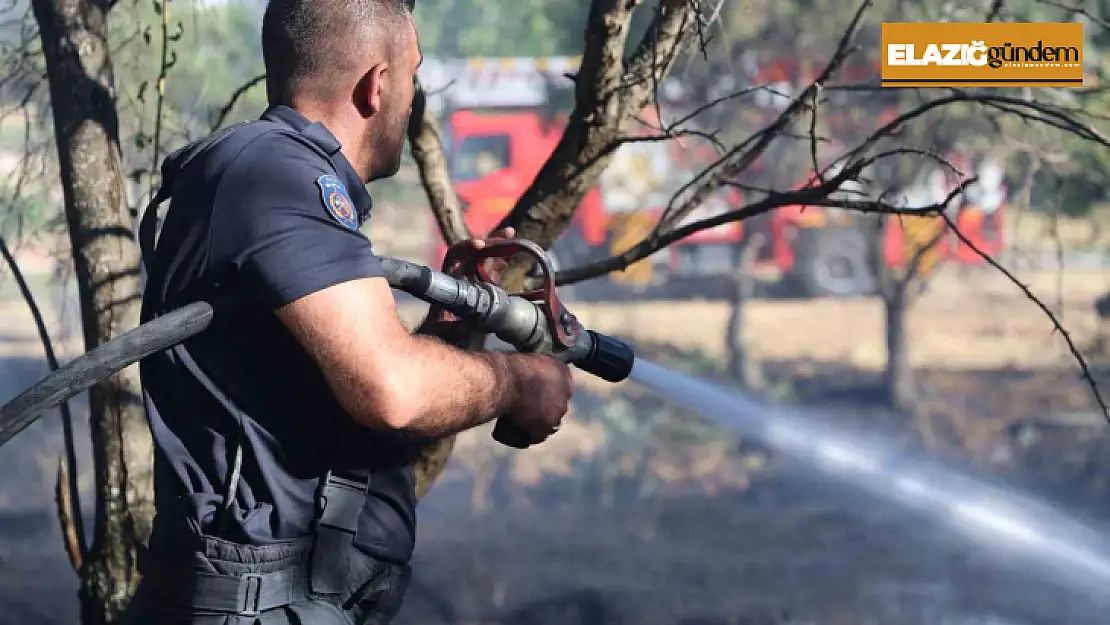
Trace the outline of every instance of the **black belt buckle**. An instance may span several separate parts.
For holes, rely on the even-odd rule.
[[[255,573],[247,573],[240,577],[237,599],[237,614],[241,616],[253,617],[258,615],[262,590],[262,575]]]
[[[323,509],[319,523],[323,526],[332,528],[353,534],[357,531],[359,517],[365,503],[368,482],[338,476],[333,474],[328,479],[325,486],[322,499]]]

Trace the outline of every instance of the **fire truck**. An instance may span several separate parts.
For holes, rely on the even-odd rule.
[[[486,234],[510,211],[555,148],[561,136],[573,98],[573,84],[568,76],[580,63],[580,57],[443,59],[428,57],[420,69],[420,80],[429,92],[428,106],[440,119],[450,176],[472,233]],[[754,234],[761,234],[754,270],[806,297],[846,296],[873,293],[877,282],[872,250],[876,242],[864,227],[869,221],[854,211],[810,206],[787,206],[752,219],[698,231],[622,271],[576,285],[569,294],[579,298],[724,296],[731,287],[728,278],[739,271],[740,252]],[[568,267],[622,253],[650,233],[676,194],[718,155],[709,141],[687,138],[624,143],[617,149],[597,185],[586,194],[570,225],[550,251],[555,267]],[[956,207],[953,213],[965,234],[980,250],[995,254],[1002,244],[1004,186],[996,166],[979,203]],[[912,243],[944,223],[937,218],[926,220],[887,219],[881,240],[883,262],[891,266],[903,264],[912,252]],[[742,109],[770,119],[788,102],[792,84],[802,84],[804,70],[771,64],[752,79],[775,84],[778,96],[759,95]],[[682,85],[672,77],[660,85],[660,107],[648,106],[632,133],[657,134],[659,110],[674,118],[694,106]],[[943,199],[956,183],[942,171],[923,170],[902,198],[911,206]],[[743,206],[746,196],[733,187],[721,188],[677,225],[709,217]],[[771,187],[758,179],[784,176],[783,162],[772,154],[750,169],[754,187]],[[938,245],[931,254],[930,265],[943,258],[976,263],[980,257],[957,241],[954,245]],[[445,251],[441,242],[429,251],[429,263],[438,265]],[[812,181],[800,178],[788,184],[808,185]]]
[[[763,242],[755,258],[757,265],[772,267],[779,279],[780,293],[810,297],[842,297],[873,294],[879,286],[879,271],[903,269],[918,254],[917,270],[920,275],[939,267],[942,262],[973,266],[987,262],[980,253],[993,256],[1004,251],[1006,187],[1002,168],[991,159],[979,159],[959,149],[946,153],[946,161],[980,179],[962,194],[955,193],[960,183],[954,172],[938,163],[918,167],[911,182],[883,202],[906,209],[940,206],[948,201],[946,212],[964,238],[940,231],[947,225],[941,216],[927,216],[867,214],[852,209],[798,205],[785,206],[744,222],[746,238],[760,233]],[[862,200],[879,198],[859,185],[846,184],[829,199]],[[817,183],[812,177],[798,182],[797,187]],[[939,242],[929,245],[939,235]],[[828,175],[836,175],[836,167]]]
[[[780,292],[809,297],[866,295],[876,292],[879,271],[902,268],[946,227],[943,217],[923,217],[867,215],[854,210],[812,206],[785,206],[744,222],[743,241],[759,233],[764,243],[756,256],[757,266],[770,267],[779,278]],[[950,167],[926,158],[889,159],[864,175],[878,183],[868,190],[858,183],[847,183],[829,199],[878,199],[879,190],[888,190],[883,202],[910,208],[947,204],[947,216],[956,226],[963,238],[949,231],[923,253],[917,265],[919,273],[933,270],[942,262],[966,265],[985,264],[983,254],[994,256],[1006,250],[1007,189],[1004,171],[997,161],[958,144],[943,152],[944,160],[967,176],[975,175],[979,181],[960,194],[955,193],[961,181]],[[832,90],[821,112],[836,155],[857,144],[899,114],[899,90],[868,91],[863,98],[848,91]],[[749,85],[773,85],[773,90],[746,110],[757,126],[767,126],[789,102],[791,96],[814,80],[820,67],[781,55],[772,47],[754,52],[755,60],[749,59]],[[788,155],[774,154],[752,169],[752,185],[777,188],[783,181],[797,189],[814,183],[810,154],[791,160]],[[836,81],[848,84],[866,84],[879,75],[878,63],[857,55],[841,68]],[[797,180],[780,180],[790,170],[808,172]]]

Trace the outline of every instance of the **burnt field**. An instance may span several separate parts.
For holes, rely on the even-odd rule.
[[[610,507],[601,503],[600,485],[579,484],[547,488],[483,515],[460,515],[449,508],[447,492],[427,501],[423,525],[416,586],[401,620],[405,623],[615,623],[826,624],[1001,624],[1102,623],[1107,599],[1055,584],[1032,571],[899,509],[797,471],[779,470],[743,491],[663,496],[619,492]]]
[[[1110,595],[1071,586],[1046,571],[967,538],[899,506],[820,476],[782,456],[705,430],[695,436],[698,420],[681,411],[662,411],[657,401],[643,398],[593,404],[583,397],[574,428],[563,429],[576,439],[546,453],[501,455],[478,433],[468,436],[450,477],[425,499],[417,561],[417,584],[401,620],[405,623],[586,623],[879,625],[1104,623]],[[1110,440],[1099,430],[1042,428],[1037,443],[1000,435],[984,461],[951,445],[941,452],[961,464],[1040,494],[1089,518],[1110,519],[1103,492]],[[883,410],[830,397],[820,403],[831,418],[871,423],[924,449],[927,445],[904,428],[905,421]],[[640,418],[655,416],[647,436],[615,441],[613,402]],[[1009,450],[1008,462],[990,462],[1003,456],[999,449]]]
[[[399,624],[580,624],[637,623],[671,625],[1102,625],[1110,594],[1072,587],[1030,564],[987,549],[907,510],[814,474],[802,465],[720,431],[691,413],[667,405],[628,382],[615,387],[582,379],[571,416],[557,438],[525,453],[496,446],[485,429],[463,435],[446,474],[422,503],[414,583]],[[819,406],[832,418],[879,429],[906,443],[1038,492],[1089,517],[1110,521],[1106,476],[1110,474],[1110,429],[1092,410],[1091,394],[1046,318],[1012,286],[990,282],[963,287],[940,281],[911,315],[914,361],[925,399],[912,416],[882,410],[874,392],[882,356],[881,311],[873,301],[756,302],[745,333],[765,365],[777,401]],[[0,451],[0,623],[76,623],[76,578],[66,562],[54,513],[52,487],[61,443],[57,416],[44,419]],[[721,380],[722,339],[727,310],[715,303],[640,303],[623,308],[593,305],[574,308],[587,324],[630,337],[655,362]],[[1104,383],[1091,302],[1108,285],[1102,276],[1068,275],[1058,298],[1056,276],[1032,277],[1033,288],[1056,308]],[[18,302],[3,301],[3,327],[0,400],[5,400],[46,370]],[[81,438],[83,489],[91,487],[86,438]]]
[[[480,433],[469,434],[452,465],[454,481],[441,484],[426,499],[417,562],[417,586],[401,618],[406,623],[596,623],[853,625],[1103,623],[1110,594],[1071,587],[1040,569],[964,538],[905,509],[814,474],[787,459],[713,430],[690,413],[665,407],[626,384],[618,392],[582,377],[583,387],[599,392],[599,398],[583,398],[573,427],[559,446],[506,458]],[[765,367],[772,396],[822,409],[829,418],[879,430],[911,447],[1023,488],[1087,518],[1109,521],[1110,430],[1095,408],[1090,390],[1051,322],[1011,284],[974,274],[939,279],[910,316],[911,358],[918,370],[923,402],[913,414],[895,414],[879,406],[876,389],[883,356],[881,307],[876,301],[754,302],[744,333]],[[641,303],[631,306],[589,304],[574,308],[587,324],[629,337],[650,360],[721,380],[727,307],[712,302]],[[1107,285],[1103,274],[1030,275],[1031,288],[1058,314],[1088,360],[1101,387],[1107,379],[1092,302]]]
[[[1099,624],[1110,599],[1072,588],[1003,553],[994,552],[903,509],[815,475],[783,458],[712,436],[679,438],[665,423],[635,445],[610,442],[589,412],[610,410],[613,402],[582,396],[564,440],[541,453],[505,452],[489,444],[485,429],[466,436],[448,474],[422,504],[415,581],[399,623],[659,624],[928,625],[947,623],[967,625]],[[45,474],[40,480],[5,484],[6,502],[25,492],[24,505],[8,507],[0,518],[0,602],[13,623],[74,623],[76,582],[63,556]],[[638,416],[660,409],[644,397],[628,403]],[[1046,482],[1065,489],[1070,481],[1045,475]],[[5,454],[6,476],[11,474],[14,455]],[[37,442],[56,439],[40,431]],[[668,413],[666,419],[683,419],[681,413]],[[1080,491],[1068,496],[1089,501]]]

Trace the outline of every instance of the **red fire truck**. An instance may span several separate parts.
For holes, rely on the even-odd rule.
[[[473,233],[486,233],[511,209],[555,148],[567,118],[551,94],[566,93],[571,84],[564,74],[574,71],[579,59],[559,57],[544,59],[428,59],[422,67],[422,82],[435,92],[428,103],[442,114],[446,154],[454,187],[464,205],[464,217]],[[758,269],[808,297],[856,295],[873,292],[876,281],[866,220],[853,210],[789,205],[752,220],[727,224],[693,234],[625,270],[587,282],[575,289],[575,295],[607,297],[625,293],[646,296],[718,296],[728,291],[728,277],[738,271],[739,251],[746,238],[760,232],[764,242],[757,256]],[[717,156],[711,145],[688,138],[683,140],[632,142],[620,146],[596,187],[587,192],[570,227],[551,250],[555,265],[566,267],[621,253],[649,233],[676,193]],[[986,179],[977,192],[981,200],[952,210],[964,234],[983,251],[996,254],[1002,247],[1005,188],[998,168],[985,162]],[[909,241],[940,224],[938,217],[931,220],[887,219],[881,242],[884,262],[893,267],[905,263]],[[943,199],[957,182],[940,169],[924,169],[904,194],[906,203],[919,206]],[[734,188],[722,188],[682,222],[712,216],[744,205],[745,196]],[[978,255],[954,238],[936,248],[932,258],[977,263]],[[765,116],[775,115],[785,100],[766,97],[757,104]],[[672,81],[662,86],[672,105],[681,105],[681,86]],[[769,175],[776,162],[769,156],[749,171],[749,176]],[[438,264],[445,249],[440,245],[429,251],[431,264]],[[791,76],[784,74],[776,87],[788,91]],[[654,106],[642,115],[651,121]],[[793,184],[809,184],[805,176]]]

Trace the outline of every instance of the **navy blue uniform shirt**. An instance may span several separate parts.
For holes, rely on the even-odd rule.
[[[331,133],[284,105],[268,108],[262,119],[282,124],[283,131],[262,133],[239,129],[199,155],[177,176],[156,250],[148,268],[142,320],[193,301],[215,297],[217,290],[243,298],[247,305],[184,343],[185,355],[169,350],[142,361],[141,372],[155,447],[155,493],[158,512],[151,547],[178,541],[167,530],[184,520],[235,542],[258,545],[309,534],[319,477],[330,468],[370,468],[372,477],[355,544],[370,555],[402,563],[410,560],[415,537],[415,477],[410,465],[419,449],[391,434],[359,426],[339,405],[320,370],[272,311],[307,294],[347,281],[384,275],[370,242],[357,228],[369,216],[371,197]],[[231,467],[235,440],[241,440],[244,460],[228,527],[223,531],[215,527]],[[190,356],[201,375],[194,375],[186,365]]]

